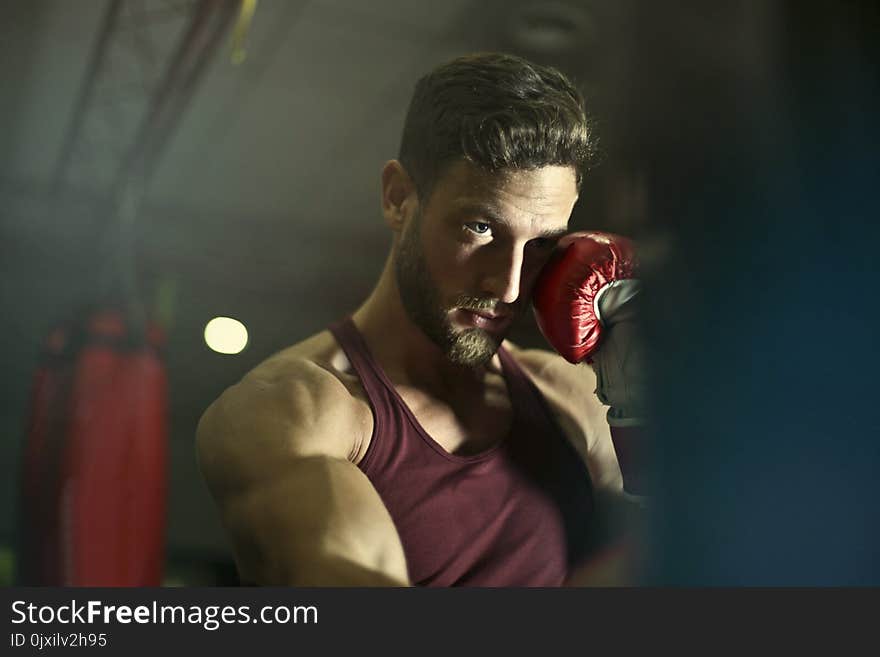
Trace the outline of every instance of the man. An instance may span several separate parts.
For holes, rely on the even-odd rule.
[[[405,124],[399,157],[382,170],[382,212],[394,239],[384,269],[370,297],[347,319],[271,357],[226,391],[204,414],[196,434],[199,463],[232,540],[242,582],[281,585],[392,585],[553,586],[571,582],[575,568],[600,547],[599,520],[623,482],[602,405],[595,396],[596,378],[590,368],[572,365],[549,351],[523,350],[503,341],[514,318],[528,308],[533,285],[567,227],[593,143],[580,94],[559,72],[502,54],[459,57],[418,81]]]

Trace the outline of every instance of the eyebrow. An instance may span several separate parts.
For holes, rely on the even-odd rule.
[[[481,203],[468,203],[458,207],[458,214],[463,215],[478,215],[487,219],[494,223],[506,226],[510,225],[508,221],[502,217],[501,213],[493,206]],[[553,239],[561,237],[568,232],[568,227],[564,228],[550,228],[539,233],[536,237]]]

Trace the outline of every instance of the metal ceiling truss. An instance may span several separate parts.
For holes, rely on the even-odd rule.
[[[108,5],[53,176],[53,199],[60,204],[68,189],[90,188],[107,201],[106,222],[109,253],[107,277],[113,280],[112,287],[128,296],[134,294],[134,226],[149,180],[163,151],[186,109],[207,67],[229,30],[237,10],[249,4],[248,0],[111,0]]]

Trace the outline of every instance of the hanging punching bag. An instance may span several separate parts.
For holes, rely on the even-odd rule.
[[[35,376],[22,475],[21,536],[19,583],[26,585],[76,586],[159,586],[162,578],[167,480],[167,379],[160,352],[164,338],[156,325],[143,327],[119,310],[99,310],[58,328],[49,335],[46,358]]]
[[[61,582],[57,529],[58,525],[57,505],[52,502],[58,498],[58,471],[61,453],[59,442],[63,437],[64,430],[60,425],[68,396],[71,370],[66,351],[70,327],[62,325],[54,328],[50,333],[44,346],[43,360],[34,375],[29,422],[24,445],[19,510],[18,585],[49,585]]]

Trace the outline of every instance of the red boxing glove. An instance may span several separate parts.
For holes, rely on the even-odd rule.
[[[619,282],[635,279],[636,263],[633,245],[629,239],[614,234],[598,232],[580,232],[567,235],[560,240],[557,251],[541,272],[533,296],[533,305],[538,326],[545,337],[557,352],[571,363],[592,362],[592,355],[599,347],[606,326],[602,311],[607,307],[624,305],[625,299],[610,304],[600,304],[604,296],[610,293]]]
[[[607,418],[627,492],[642,495],[649,491],[644,422],[646,411],[643,343],[639,334],[638,317],[640,281],[635,278],[637,266],[632,243],[627,238],[607,233],[583,232],[566,235],[559,243],[559,248],[542,271],[536,284],[533,303],[537,323],[551,346],[570,363],[589,362],[596,374],[596,396],[608,407]]]

